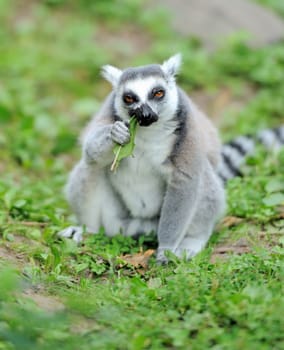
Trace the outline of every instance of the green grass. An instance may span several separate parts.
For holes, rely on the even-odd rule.
[[[283,325],[284,218],[283,214],[284,178],[284,152],[269,154],[260,148],[244,168],[245,178],[236,178],[228,184],[228,216],[233,217],[233,225],[220,224],[205,250],[190,262],[180,261],[171,256],[169,266],[156,266],[154,258],[150,259],[148,268],[134,266],[123,259],[124,254],[134,255],[157,246],[154,237],[142,237],[137,241],[119,235],[112,239],[106,237],[103,232],[87,238],[82,246],[77,246],[71,241],[60,241],[55,234],[74,220],[63,196],[63,189],[68,173],[80,156],[77,138],[80,131],[110,89],[99,75],[100,65],[107,63],[123,66],[161,61],[177,51],[183,52],[184,64],[179,80],[187,92],[214,95],[219,91],[228,91],[232,102],[227,108],[222,107],[217,121],[224,141],[240,133],[252,133],[261,128],[278,125],[284,121],[284,42],[260,49],[249,48],[243,35],[232,37],[214,54],[207,53],[196,40],[180,37],[169,31],[167,14],[143,12],[133,26],[133,13],[141,11],[142,1],[104,1],[95,2],[58,0],[21,2],[0,0],[0,263],[0,350],[29,349],[210,349],[280,349],[284,348]],[[110,33],[122,33],[132,28],[129,40],[109,41]],[[234,246],[245,239],[246,249],[242,255]],[[232,252],[223,256],[215,248],[233,247]],[[140,52],[135,41],[148,42]],[[280,1],[269,2],[277,9],[282,6]],[[233,108],[236,101],[245,101],[240,108]]]

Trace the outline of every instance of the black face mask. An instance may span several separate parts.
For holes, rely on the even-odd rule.
[[[157,121],[158,119],[158,115],[146,104],[141,105],[141,106],[134,109],[131,109],[129,112],[130,117],[135,116],[140,126],[148,126]]]

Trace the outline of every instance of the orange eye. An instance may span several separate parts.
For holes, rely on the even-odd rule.
[[[162,90],[158,90],[160,91],[155,92],[154,96],[157,98],[162,98],[164,95],[164,91]]]
[[[123,99],[125,103],[130,104],[131,104],[135,102],[133,97],[130,95],[124,95]]]

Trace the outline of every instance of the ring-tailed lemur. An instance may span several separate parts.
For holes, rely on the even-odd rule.
[[[128,236],[135,236],[140,233],[155,231],[158,237],[157,262],[166,262],[165,251],[170,251],[180,257],[185,254],[187,258],[191,258],[203,248],[211,235],[215,223],[225,210],[225,195],[223,183],[235,174],[246,153],[252,151],[253,143],[249,138],[238,139],[222,148],[215,128],[209,120],[176,84],[175,79],[181,64],[181,56],[177,54],[160,65],[156,64],[122,70],[108,65],[103,67],[102,74],[112,84],[113,89],[100,110],[90,123],[82,136],[83,157],[72,171],[66,188],[67,198],[78,219],[80,226],[70,227],[59,233],[64,237],[71,237],[79,243],[85,226],[87,232],[96,233],[102,225],[107,235],[111,236],[120,232]],[[113,160],[113,148],[116,143],[123,145],[130,140],[128,120],[135,115],[139,125],[136,131],[134,157],[124,158],[116,172],[110,172],[110,165]],[[281,128],[281,138],[284,133]]]

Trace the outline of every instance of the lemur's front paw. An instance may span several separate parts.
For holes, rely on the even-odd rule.
[[[156,260],[158,265],[166,265],[168,263],[168,259],[165,255],[165,253],[167,250],[159,248],[158,249],[156,255]]]
[[[129,129],[125,122],[120,121],[116,121],[113,126],[111,130],[111,136],[113,141],[119,144],[123,145],[129,142],[130,138],[130,134]]]
[[[83,227],[77,226],[70,226],[63,230],[58,233],[58,236],[66,238],[69,238],[73,239],[76,243],[80,243],[83,239],[83,235],[84,231]]]

